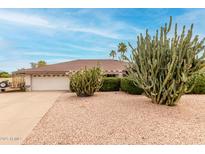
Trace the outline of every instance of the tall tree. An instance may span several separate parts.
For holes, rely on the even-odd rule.
[[[115,58],[117,53],[116,52],[115,50],[111,50],[110,54],[108,55],[114,59]]]
[[[38,61],[37,63],[31,62],[30,65],[31,63],[31,68],[37,68],[47,65],[46,61],[42,60]]]
[[[122,55],[124,55],[127,51],[127,45],[125,43],[121,42],[120,44],[119,42],[118,48],[118,52]]]
[[[38,60],[37,67],[41,67],[47,65],[46,61],[42,60],[40,60],[39,62]]]
[[[8,78],[12,76],[7,72],[0,72],[0,78]]]
[[[127,60],[127,56],[126,58],[125,54],[127,51],[127,45],[125,43],[121,42],[122,43],[119,43],[118,47],[118,51],[120,54],[120,55],[119,59],[122,60]]]

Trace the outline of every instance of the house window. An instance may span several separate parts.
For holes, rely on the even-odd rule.
[[[107,74],[106,77],[116,77],[116,74]]]
[[[123,73],[123,77],[126,77],[128,75],[128,71],[126,71]]]

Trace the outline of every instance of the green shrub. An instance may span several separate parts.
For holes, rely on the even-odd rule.
[[[193,89],[188,93],[195,94],[205,94],[205,74],[199,74],[197,75],[196,75],[190,80],[188,85],[189,87],[193,86]]]
[[[88,69],[84,68],[86,69],[77,72],[71,76],[70,82],[70,86],[71,90],[73,90],[77,95],[78,96],[91,96],[95,94],[93,93],[97,91],[101,88],[102,84],[102,72],[100,68],[98,67],[93,67],[95,68]]]
[[[0,72],[0,78],[10,78],[12,76],[7,72]]]
[[[136,86],[133,82],[133,81],[126,77],[122,78],[121,79],[121,83],[120,88],[121,86],[121,91],[124,91],[131,94],[142,94],[143,93],[143,89],[140,88]]]
[[[70,81],[70,90],[71,92],[75,92],[75,91],[71,83],[73,81]]]
[[[116,77],[104,77],[103,80],[103,84],[101,88],[100,87],[100,91],[119,91],[120,87],[120,78]]]

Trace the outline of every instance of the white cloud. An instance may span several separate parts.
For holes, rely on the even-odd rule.
[[[49,20],[43,18],[43,17],[32,15],[27,14],[23,13],[20,13],[8,11],[0,11],[0,20],[6,21],[9,22],[13,22],[19,24],[35,26],[40,27],[51,28],[55,28],[55,26],[48,21]]]
[[[205,17],[205,9],[198,9],[196,10],[192,10],[188,11],[181,15],[176,17],[176,21],[185,23],[189,23],[198,22],[196,23],[200,22],[201,24],[202,20],[201,21],[202,17]]]
[[[75,48],[88,51],[102,52],[103,52],[106,50],[102,48],[90,47],[81,46],[72,44],[67,44],[69,47],[74,48]]]
[[[12,59],[12,63],[10,59],[9,61],[7,60],[1,61],[1,67],[0,69],[4,71],[12,72],[17,70],[18,69],[24,68],[28,68],[30,67],[30,63],[31,61],[24,59],[26,60],[18,59]]]
[[[58,63],[65,62],[77,59],[75,58],[57,58],[53,59],[50,59],[45,61],[49,64],[54,64]]]
[[[49,19],[48,16],[36,15],[31,14],[27,13],[16,12],[16,11],[1,10],[0,13],[0,21],[4,21],[20,25],[27,26],[31,26],[39,28],[45,28],[52,31],[67,31],[85,33],[92,34],[103,37],[114,39],[120,39],[125,38],[127,32],[140,32],[141,30],[140,28],[134,27],[131,26],[126,23],[119,21],[113,20],[111,17],[107,16],[103,16],[100,14],[98,14],[94,17],[98,18],[96,20],[97,23],[93,23],[91,24],[92,26],[88,25],[87,22],[84,21],[74,17],[75,16],[64,18],[66,19],[59,19],[57,18]],[[124,30],[125,34],[122,34]]]
[[[26,51],[28,52],[21,52],[20,54],[28,56],[41,56],[56,57],[62,57],[71,56],[69,53],[67,54],[56,52],[43,52],[45,51],[39,52],[30,52]]]
[[[67,21],[59,21],[53,22],[55,21],[50,21],[48,18],[39,16],[40,15],[34,15],[23,13],[16,12],[12,11],[0,11],[0,20],[3,21],[4,21],[21,25],[31,26],[45,28],[51,28],[52,30],[57,29],[55,30],[60,30],[71,31],[76,32],[89,33],[104,37],[113,38],[115,39],[118,38],[117,34],[114,34],[105,30],[106,29],[90,28],[86,27],[81,23],[77,22],[77,20],[71,23]],[[81,24],[81,26],[78,25]]]
[[[189,29],[192,23],[194,24],[194,31],[196,35],[197,33],[200,37],[204,37],[205,35],[205,28],[204,30],[205,24],[205,20],[203,20],[205,17],[205,9],[195,9],[188,11],[181,15],[176,17],[174,21],[180,25],[178,26],[181,31],[183,25],[186,25],[186,29]]]
[[[66,30],[71,31],[78,32],[89,33],[97,35],[104,37],[116,39],[119,39],[119,35],[112,32],[106,31],[103,29],[91,28],[77,27],[66,27]]]
[[[2,70],[10,72],[16,71],[17,69],[26,68],[30,68],[30,64],[31,62],[35,62],[41,59],[40,57],[39,57],[35,59],[25,58],[25,56],[23,60],[22,55],[22,54],[19,53],[18,56],[13,56],[9,61],[8,58],[5,57],[1,57],[0,55],[0,61],[1,65],[0,66],[0,70]],[[69,57],[72,55],[68,54],[70,55],[66,57],[67,56],[53,56],[56,54],[53,54],[50,58],[49,55],[46,59],[42,59],[44,60],[49,64],[59,63],[60,62],[64,62],[78,58],[80,58],[75,55],[75,57]],[[38,53],[42,55],[42,53],[46,53],[44,52],[39,52],[35,55],[39,56],[37,55]],[[33,55],[27,55],[30,56],[35,56]]]
[[[0,46],[1,48],[8,47],[10,43],[10,42],[1,38],[0,39]]]

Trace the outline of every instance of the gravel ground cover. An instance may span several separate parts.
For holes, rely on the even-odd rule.
[[[97,93],[92,97],[87,97],[81,98],[77,97],[72,93],[64,93],[49,110],[36,126],[27,138],[25,139],[23,144],[205,144],[205,95],[187,95],[183,96],[178,105],[173,107],[164,106],[150,103],[150,100],[144,96],[131,95],[121,92],[100,92],[102,93]]]

